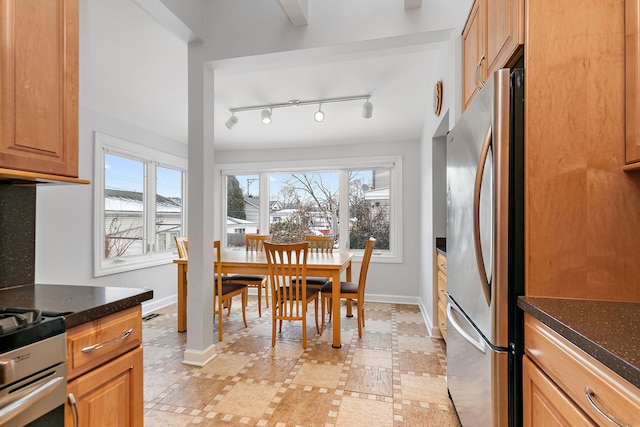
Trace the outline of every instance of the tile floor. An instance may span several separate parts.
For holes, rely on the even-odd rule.
[[[321,336],[316,333],[313,313],[309,314],[308,328],[309,346],[305,351],[301,346],[301,322],[285,322],[275,347],[271,347],[271,327],[270,310],[263,307],[263,317],[258,318],[256,296],[251,296],[247,312],[247,329],[242,323],[239,305],[234,305],[230,316],[224,318],[224,339],[215,343],[219,355],[202,368],[181,364],[187,334],[176,332],[177,319],[175,305],[156,311],[159,316],[143,321],[145,426],[273,426],[277,427],[300,426],[459,426],[459,422],[446,393],[444,343],[441,339],[430,338],[417,306],[394,304],[369,303],[366,307],[367,317],[362,339],[358,339],[356,318],[345,318],[343,304],[342,349],[331,349],[331,323]]]

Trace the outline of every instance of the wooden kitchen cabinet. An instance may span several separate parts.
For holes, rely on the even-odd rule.
[[[596,426],[593,422],[571,399],[567,397],[549,377],[533,363],[529,357],[524,356],[523,363],[523,423],[524,427],[535,426],[561,426],[565,427],[582,426]]]
[[[438,326],[445,341],[447,341],[447,320],[446,315],[447,295],[447,261],[446,256],[438,252],[437,257],[437,278],[438,300],[438,314],[437,316]]]
[[[463,83],[464,109],[466,109],[477,92],[482,88],[488,77],[496,70],[513,65],[523,47],[524,39],[524,2],[520,0],[475,0],[472,7],[462,35],[463,45]]]
[[[74,399],[76,404],[69,405],[70,414],[65,417],[65,426],[89,426],[93,427],[130,426],[142,426],[144,417],[143,410],[143,352],[142,348],[137,348],[112,361],[105,364],[70,382],[68,386],[69,400]]]
[[[625,154],[626,165],[625,169],[640,169],[640,50],[640,0],[627,0],[625,3],[625,75],[626,133],[625,137],[626,147]]]
[[[140,305],[109,315],[73,328],[67,331],[68,374],[68,399],[65,410],[65,426],[74,427],[78,425],[103,426],[140,426],[143,421],[143,376],[142,333],[141,306]]]
[[[484,51],[484,38],[482,34],[485,26],[484,20],[485,6],[485,0],[475,0],[473,4],[468,18],[462,34],[463,48],[463,83],[464,109],[466,109],[481,87],[482,83],[486,78],[486,63]]]
[[[1,0],[0,7],[1,44],[2,48],[0,59],[0,168],[4,176],[7,169],[78,178],[78,0]]]
[[[623,425],[640,425],[640,390],[603,365],[529,314],[525,314],[525,356],[523,360],[523,410],[525,426],[560,425],[574,426],[579,425],[611,425],[603,412]]]

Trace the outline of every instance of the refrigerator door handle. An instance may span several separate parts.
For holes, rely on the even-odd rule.
[[[473,228],[475,253],[482,287],[487,304],[490,305],[491,301],[491,286],[488,280],[482,250],[482,246],[480,232],[480,200],[482,180],[487,159],[492,141],[492,130],[489,126],[482,148],[476,173],[474,190],[473,211],[474,219]]]
[[[446,307],[447,315],[447,320],[460,335],[470,344],[479,351],[484,354],[486,353],[485,345],[481,338],[479,341],[475,339],[470,335],[458,324],[453,315],[452,311],[454,310],[459,313],[459,309],[452,304],[452,302],[448,302]]]

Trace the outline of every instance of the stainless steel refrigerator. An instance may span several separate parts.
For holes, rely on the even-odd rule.
[[[498,70],[490,77],[447,137],[447,262],[448,266],[447,343],[447,383],[450,394],[463,426],[517,426],[522,424],[521,402],[522,315],[516,308],[516,296],[523,294],[524,262],[524,188],[523,184],[524,116],[524,76],[522,68]]]

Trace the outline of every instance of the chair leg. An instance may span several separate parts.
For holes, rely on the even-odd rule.
[[[275,314],[276,314],[275,310],[273,310],[272,319],[272,347],[274,347],[276,342],[276,318]],[[275,309],[275,304],[274,307]]]
[[[324,330],[325,320],[325,309],[326,297],[325,295],[321,295],[321,316],[322,314],[321,329],[320,334],[322,334]]]
[[[258,307],[259,317],[263,316],[262,315],[261,313],[262,301],[262,283],[261,283],[257,285],[258,293]]]
[[[218,316],[218,338],[220,342],[222,341],[223,331],[222,321],[223,315],[223,306],[222,299],[218,297],[218,311],[219,309]]]
[[[302,315],[302,331],[303,349],[307,349],[307,339],[306,318],[306,303],[303,302]]]
[[[245,288],[244,292],[242,294],[242,314],[245,327],[246,328],[247,327],[246,314],[246,308],[248,301],[248,288]]]
[[[346,302],[346,317],[353,317],[352,306],[352,304],[353,300],[349,299],[347,299]]]
[[[264,286],[265,295],[265,299],[266,307],[269,308],[269,285],[268,278],[263,281],[262,286]]]
[[[316,295],[316,298],[314,302],[314,306],[315,318],[316,329],[319,335],[321,333],[320,330],[318,320],[318,295]]]

